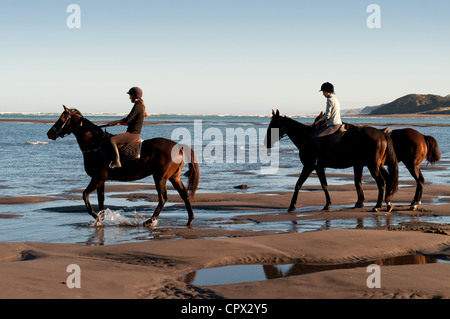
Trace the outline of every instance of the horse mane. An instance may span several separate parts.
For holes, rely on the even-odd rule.
[[[88,119],[83,116],[81,112],[76,109],[72,109],[72,112],[76,113],[79,115],[83,122],[83,126],[93,133],[97,133],[101,135],[103,137],[108,137],[113,135],[102,130],[103,129]]]
[[[279,117],[283,123],[283,127],[285,131],[286,135],[288,135],[292,142],[299,148],[303,146],[311,137],[313,135],[314,129],[312,126],[301,123],[298,121],[293,119],[286,116]]]
[[[112,136],[112,134],[106,132],[99,126],[89,120],[85,118],[83,123],[88,125],[90,127],[96,132],[101,133],[105,135]]]
[[[300,132],[303,134],[307,134],[309,133],[311,135],[313,131],[313,128],[309,125],[304,124],[298,121],[293,119],[286,116],[282,116],[284,117],[281,117],[284,121],[288,123],[285,127],[289,129],[293,129],[295,131]]]

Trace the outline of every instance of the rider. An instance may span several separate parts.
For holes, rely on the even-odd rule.
[[[110,168],[120,168],[121,166],[119,152],[116,144],[130,143],[139,141],[144,119],[148,116],[145,109],[144,101],[142,100],[143,92],[139,87],[132,87],[128,92],[131,103],[135,103],[131,111],[127,117],[120,120],[114,121],[108,123],[109,126],[122,125],[128,125],[127,132],[113,136],[110,139],[111,144],[114,152],[114,158],[110,165]]]
[[[335,96],[334,87],[331,83],[328,82],[323,84],[320,91],[323,92],[324,97],[327,98],[326,112],[322,118],[318,120],[315,124],[320,126],[326,123],[326,126],[317,133],[316,133],[314,137],[321,137],[325,136],[330,135],[337,131],[343,123],[342,122],[340,112],[340,103]]]
[[[319,138],[330,135],[334,133],[339,130],[343,123],[342,123],[340,111],[340,103],[335,96],[334,86],[331,83],[327,82],[321,86],[320,92],[323,92],[323,96],[327,99],[326,110],[324,115],[321,119],[317,120],[314,124],[319,127],[324,125],[326,126],[313,135],[312,139],[315,145],[321,150],[321,146],[319,142]]]

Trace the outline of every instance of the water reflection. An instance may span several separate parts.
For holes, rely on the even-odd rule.
[[[369,228],[373,229],[394,227],[408,224],[409,223],[429,223],[438,225],[441,224],[448,224],[450,221],[450,217],[446,216],[412,216],[397,214],[382,215],[374,214],[373,216],[360,218],[332,219],[318,219],[296,220],[291,222],[291,227],[288,232],[295,232],[299,233],[308,231],[340,229],[360,229]]]
[[[187,284],[203,286],[226,284],[266,280],[301,275],[330,270],[343,269],[348,269],[362,267],[366,267],[372,264],[382,265],[386,266],[397,265],[428,264],[440,262],[438,259],[425,256],[418,254],[408,255],[353,263],[330,265],[295,264],[281,265],[238,265],[215,268],[203,269],[189,273],[178,279]]]

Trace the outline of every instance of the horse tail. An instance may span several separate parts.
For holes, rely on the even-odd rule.
[[[388,135],[385,134],[386,140],[387,140],[386,159],[385,163],[388,167],[389,175],[389,179],[387,182],[387,194],[391,196],[398,191],[399,176],[398,165],[398,160],[396,155],[392,138]]]
[[[431,136],[424,136],[428,149],[427,155],[426,157],[429,163],[433,164],[441,160],[441,153],[437,142],[435,138]]]
[[[188,171],[184,174],[189,177],[188,178],[188,184],[187,189],[189,193],[189,196],[193,199],[195,195],[195,193],[198,187],[200,179],[200,169],[196,155],[192,148],[186,145],[183,145],[183,150],[186,150],[185,154],[186,160],[185,162],[187,162],[189,167]]]

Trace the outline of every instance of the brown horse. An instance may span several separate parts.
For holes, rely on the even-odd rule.
[[[194,151],[187,146],[180,145],[168,139],[158,138],[147,140],[142,143],[141,155],[139,159],[124,162],[122,168],[114,169],[109,168],[110,160],[103,153],[104,140],[112,136],[106,133],[98,126],[88,120],[76,109],[69,109],[64,106],[64,112],[47,134],[49,139],[55,140],[59,137],[63,138],[67,135],[74,134],[84,157],[84,165],[86,173],[92,178],[88,186],[83,193],[83,197],[88,213],[95,219],[101,221],[102,217],[96,214],[89,201],[90,194],[97,190],[99,210],[104,211],[104,188],[106,180],[129,181],[138,180],[153,175],[156,189],[158,193],[158,204],[152,217],[144,223],[144,226],[154,225],[168,197],[166,185],[168,179],[180,195],[184,202],[188,213],[188,226],[191,226],[194,216],[190,201],[193,197],[198,186],[200,175],[199,168]],[[180,177],[184,162],[184,155],[189,158],[188,185],[187,190],[182,182]]]
[[[399,162],[403,162],[417,183],[415,196],[413,201],[411,204],[411,209],[416,210],[421,203],[421,200],[425,181],[420,168],[421,163],[426,159],[429,163],[433,164],[439,161],[441,157],[441,153],[437,142],[435,138],[431,136],[425,136],[416,130],[409,128],[404,129],[392,130],[390,134],[393,141],[396,155]]]
[[[441,153],[437,142],[435,138],[431,136],[425,136],[416,130],[409,128],[393,130],[386,128],[381,130],[391,137],[394,147],[398,162],[403,162],[416,182],[416,192],[413,200],[410,206],[410,210],[416,210],[421,203],[421,200],[425,181],[420,168],[421,163],[426,159],[431,165],[441,160]],[[313,127],[314,127],[319,119],[323,117],[323,112],[321,112],[314,122]],[[350,129],[358,127],[348,123],[345,123],[346,128]],[[316,130],[320,129],[318,126]]]
[[[296,185],[294,194],[288,212],[294,210],[300,188],[314,170],[316,171],[326,196],[326,204],[323,210],[329,210],[331,204],[325,172],[325,168],[354,168],[354,177],[358,198],[355,208],[363,207],[365,198],[362,186],[362,176],[363,168],[367,166],[378,187],[378,197],[376,205],[373,210],[378,211],[382,204],[385,188],[387,193],[385,199],[389,213],[393,208],[390,199],[397,190],[398,186],[398,164],[391,138],[387,136],[380,130],[370,127],[356,127],[346,132],[342,137],[339,143],[332,145],[327,153],[320,152],[314,144],[311,138],[316,129],[312,126],[305,125],[294,120],[280,115],[278,109],[277,112],[272,111],[272,118],[268,128],[265,143],[269,149],[286,134],[299,150],[300,159],[303,164],[303,169]],[[278,130],[278,136],[272,137],[272,129]],[[389,173],[383,166],[388,165]],[[319,159],[316,164],[317,156]]]

